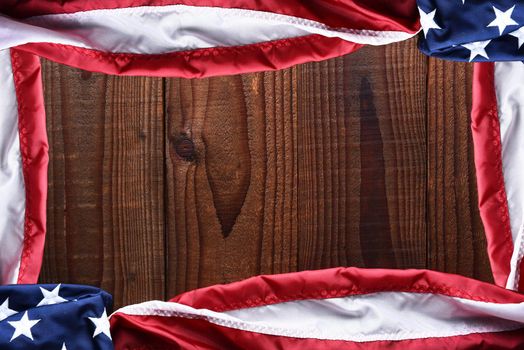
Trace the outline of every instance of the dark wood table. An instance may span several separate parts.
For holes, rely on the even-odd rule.
[[[94,74],[44,61],[44,80],[50,151],[47,240],[41,282],[83,283],[100,286],[113,294],[116,306],[153,299],[166,299],[189,289],[239,280],[253,275],[342,266],[435,269],[492,281],[483,229],[478,213],[474,161],[469,123],[472,65],[430,60],[417,51],[415,40],[383,47],[367,47],[352,55],[319,63],[305,64],[281,71],[197,80],[123,77]]]

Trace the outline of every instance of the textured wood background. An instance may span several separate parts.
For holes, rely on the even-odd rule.
[[[43,65],[46,104],[51,155],[49,171],[48,233],[41,281],[91,284],[103,287],[114,295],[116,306],[152,299],[164,299],[193,288],[238,280],[254,275],[343,266],[435,269],[492,281],[478,209],[469,116],[471,101],[471,65],[438,61],[422,56],[413,40],[384,47],[367,47],[354,54],[320,63],[306,64],[282,71],[195,80],[108,76],[81,71],[45,61]]]

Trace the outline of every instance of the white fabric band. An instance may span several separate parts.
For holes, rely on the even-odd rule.
[[[511,261],[511,271],[505,288],[516,290],[518,286],[519,268],[524,252],[524,123],[524,64],[520,62],[501,62],[495,64],[495,86],[498,108],[502,149],[503,172],[513,241],[514,249]]]
[[[407,39],[415,35],[398,31],[355,30],[350,28],[330,28],[322,23],[291,16],[259,11],[241,9],[179,5],[157,6],[94,10],[69,14],[56,14],[40,16],[18,21],[5,17],[0,17],[0,50],[28,43],[57,43],[115,53],[159,54],[186,50],[226,46],[238,46],[315,34],[331,37],[335,37],[361,44],[382,45]]]
[[[339,340],[361,342],[387,340],[401,340],[457,336],[470,334],[506,331],[524,328],[524,304],[502,304],[474,301],[466,299],[433,294],[398,292],[384,292],[371,294],[318,300],[301,300],[220,313],[204,309],[196,309],[189,306],[170,302],[153,301],[125,307],[115,312],[131,315],[146,315],[195,319],[201,319],[225,327],[271,335],[328,340]]]
[[[22,165],[18,124],[18,108],[9,48],[5,50],[0,50],[0,90],[2,94],[0,101],[0,245],[1,249],[0,258],[0,284],[13,284],[17,282],[23,246],[26,197]]]

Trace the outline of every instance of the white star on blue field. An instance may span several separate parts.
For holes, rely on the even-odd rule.
[[[72,350],[76,349],[95,350],[113,350],[113,346],[110,331],[107,308],[111,306],[111,296],[95,287],[57,284],[59,285],[22,285],[0,286],[0,350],[29,350],[33,349],[58,350]]]
[[[419,43],[419,47],[425,54],[441,58],[462,61],[524,61],[524,3],[520,1],[509,0],[487,1],[457,0],[417,0],[421,21],[422,32]]]

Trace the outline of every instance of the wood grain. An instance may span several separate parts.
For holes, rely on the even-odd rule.
[[[471,65],[431,61],[419,53],[414,40],[382,47],[368,47],[345,57],[279,71],[196,80],[114,77],[88,73],[44,61],[44,79],[51,151],[48,213],[49,222],[42,282],[55,281],[100,285],[115,295],[116,306],[154,298],[163,299],[184,291],[213,284],[235,281],[254,275],[341,266],[405,268],[430,268],[490,280],[484,237],[477,207],[476,188],[468,115],[471,92]]]
[[[48,230],[44,263],[41,280],[98,285],[112,292],[117,306],[150,298],[164,298],[164,243],[163,158],[164,130],[162,84],[161,79],[138,78],[119,78],[87,73],[46,62],[44,66],[45,96],[50,150],[48,215]]]
[[[296,244],[297,239],[296,196],[297,179],[293,171],[296,167],[296,141],[294,136],[297,112],[293,102],[291,86],[296,83],[295,71],[287,70],[281,72],[199,80],[169,80],[167,90],[168,122],[166,147],[169,157],[167,162],[168,224],[168,250],[170,258],[168,262],[168,290],[171,294],[200,286],[236,280],[261,273],[271,273],[296,270]],[[177,155],[173,144],[179,136],[191,138],[196,148],[194,160],[189,162]]]
[[[392,59],[396,51],[404,51],[415,57],[418,53],[402,43],[396,47],[378,50],[368,49],[347,58],[306,65],[283,71],[195,81],[171,79],[168,84],[168,151],[168,246],[170,258],[168,264],[168,290],[174,293],[202,286],[233,281],[261,273],[274,273],[344,265],[404,267],[426,267],[424,208],[416,209],[425,194],[425,79],[413,84],[404,99],[409,101],[405,107],[392,108],[387,95],[391,93],[400,94],[401,81],[413,68],[413,64],[426,64],[423,58],[404,64]],[[197,147],[194,159],[191,163],[176,155],[174,144],[179,137],[189,137]],[[411,112],[412,129],[403,128],[405,108],[413,106],[419,107]],[[399,157],[413,160],[406,177],[396,163]],[[391,213],[406,212],[409,217],[388,222]],[[387,147],[399,147],[395,153],[386,150],[382,139],[388,143]],[[407,138],[394,138],[397,131]],[[415,188],[401,194],[405,188]],[[393,236],[392,231],[403,235]]]
[[[485,235],[477,206],[477,193],[470,122],[471,99],[472,65],[461,63],[453,63],[430,59],[428,71],[428,179],[428,268],[461,274],[487,281],[493,282],[487,255]]]
[[[351,70],[351,66],[346,60],[359,60],[365,52],[361,51],[352,57],[305,65],[301,67],[301,83],[299,87],[299,122],[297,134],[299,135],[299,175],[298,204],[300,212],[298,220],[300,237],[298,254],[300,270],[314,269],[340,265],[349,265],[364,266],[359,232],[360,218],[360,182],[361,175],[360,158],[360,125],[358,100],[359,92],[359,77]]]
[[[305,195],[298,200],[304,209],[299,216],[301,235],[304,239],[299,251],[301,269],[348,265],[358,266],[425,267],[425,241],[424,208],[407,212],[405,208],[418,208],[419,199],[424,197],[425,178],[424,127],[425,81],[414,76],[424,70],[425,61],[409,42],[381,48],[367,48],[338,60],[317,64],[305,65],[307,77],[299,96],[304,102],[304,108],[300,114],[308,117],[299,131],[308,137],[304,142],[304,162],[298,172],[303,180],[298,191]],[[390,100],[391,95],[401,97],[412,105],[395,106]],[[403,158],[414,159],[407,173],[412,178],[404,176],[402,165]],[[409,119],[414,131],[403,127],[404,119]],[[406,195],[400,193],[406,186],[416,189]],[[402,78],[410,77],[410,85],[403,85]],[[402,63],[400,52],[409,60]],[[410,118],[403,117],[406,112],[410,113]]]

